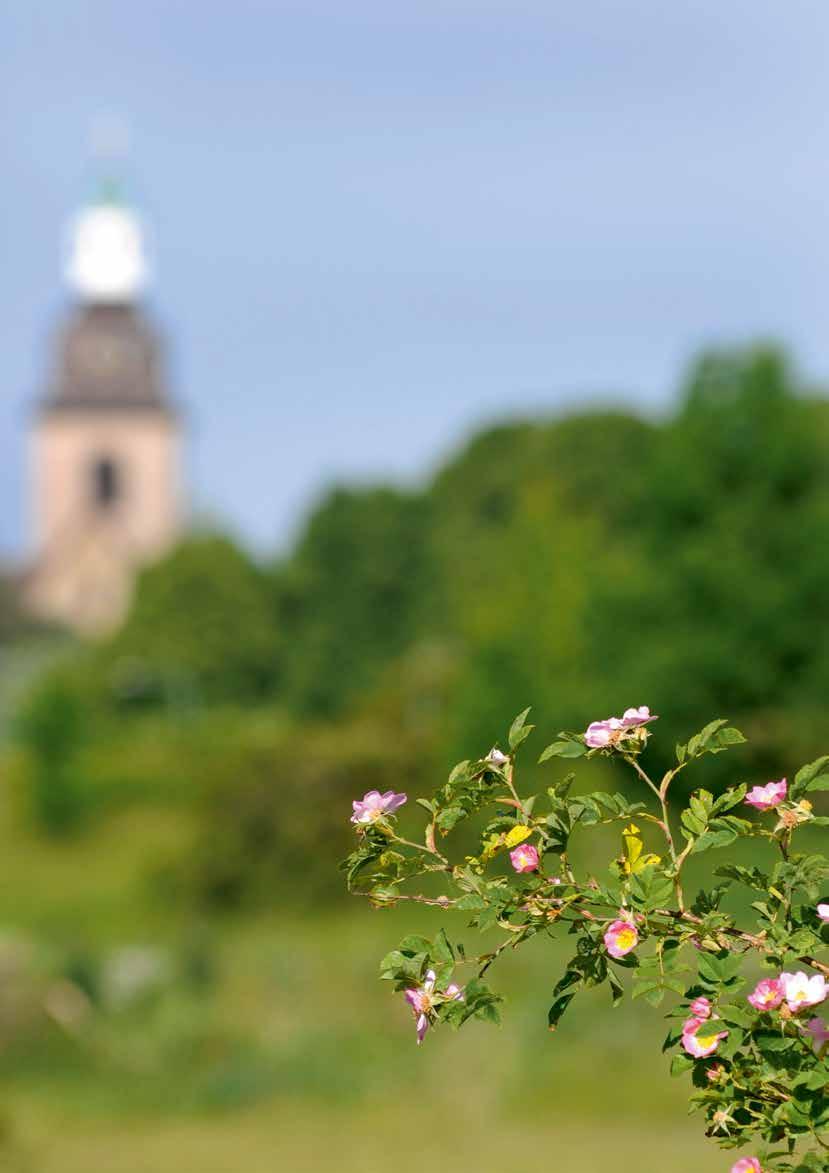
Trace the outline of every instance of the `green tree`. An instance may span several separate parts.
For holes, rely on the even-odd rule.
[[[121,697],[136,701],[163,698],[168,701],[249,701],[270,694],[278,680],[280,644],[273,616],[267,576],[239,547],[226,537],[211,534],[191,536],[176,547],[170,555],[140,573],[133,605],[121,630],[100,648],[96,659]]]
[[[290,560],[273,572],[278,624],[285,641],[284,697],[299,713],[333,717],[377,684],[382,668],[397,657],[423,629],[425,616],[434,609],[435,581],[427,544],[430,504],[425,497],[384,488],[358,491],[334,490],[313,514]]]

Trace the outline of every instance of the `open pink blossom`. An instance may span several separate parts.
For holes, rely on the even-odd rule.
[[[730,1173],[763,1173],[759,1160],[753,1156],[746,1158],[741,1158],[732,1165]]]
[[[637,729],[656,719],[656,715],[651,714],[648,706],[626,709],[622,718],[612,717],[590,723],[584,735],[585,744],[592,749],[614,748],[622,738],[634,737]],[[644,732],[639,739],[641,742]]]
[[[539,865],[539,854],[537,848],[530,844],[521,844],[510,852],[510,860],[513,868],[518,874],[532,872],[537,870]]]
[[[829,903],[821,903],[817,905],[817,913],[821,921],[825,924],[829,923]]]
[[[819,1055],[829,1041],[829,1026],[824,1020],[819,1017],[815,1017],[805,1024],[803,1029],[811,1036],[815,1052]]]
[[[618,718],[609,718],[604,720],[591,722],[584,735],[584,741],[589,748],[607,748],[616,744],[624,731],[622,723]]]
[[[362,800],[353,800],[353,813],[350,821],[355,824],[362,825],[368,825],[398,810],[407,800],[407,794],[390,791],[380,794],[376,789],[366,793]]]
[[[406,989],[404,996],[411,1006],[416,1020],[417,1045],[421,1044],[430,1026],[435,1006],[446,1001],[463,1001],[464,997],[463,990],[453,983],[442,992],[436,990],[436,973],[432,970],[427,970],[422,987]]]
[[[705,1020],[711,1016],[712,1008],[710,1001],[705,997],[699,997],[690,1002],[690,1010],[693,1017]]]
[[[820,975],[808,975],[801,971],[795,973],[781,973],[780,980],[788,1007],[794,1013],[806,1008],[820,1004],[824,1001],[829,993],[829,988],[824,977]]]
[[[757,1011],[765,1011],[775,1009],[782,1003],[784,996],[783,986],[778,979],[762,979],[757,984],[752,993],[746,997],[749,1002]]]
[[[778,781],[772,781],[763,786],[754,786],[745,796],[744,802],[761,811],[767,811],[779,805],[787,796],[787,780],[784,778]]]
[[[617,919],[609,925],[604,934],[604,942],[610,956],[620,960],[638,946],[639,937],[637,929],[629,920]]]
[[[701,1058],[713,1054],[717,1049],[720,1042],[729,1035],[727,1030],[718,1032],[713,1024],[717,1020],[715,1016],[709,1019],[704,1019],[693,1017],[686,1020],[682,1029],[682,1045],[685,1051],[694,1058]]]
[[[622,719],[622,726],[627,729],[638,727],[657,719],[657,715],[651,714],[648,706],[640,706],[637,708],[629,708],[625,710]]]

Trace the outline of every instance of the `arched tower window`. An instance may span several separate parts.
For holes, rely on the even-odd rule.
[[[123,487],[119,467],[111,457],[105,456],[94,459],[92,467],[92,499],[95,506],[101,509],[111,508],[121,496]]]

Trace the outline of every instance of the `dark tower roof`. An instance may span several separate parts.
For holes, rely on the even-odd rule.
[[[173,409],[162,382],[160,344],[150,323],[138,308],[131,304],[93,304],[80,305],[72,314],[59,336],[55,363],[47,390],[41,401],[41,409],[49,412],[78,409],[150,409],[170,414]]]

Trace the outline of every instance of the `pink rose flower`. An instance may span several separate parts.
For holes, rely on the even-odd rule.
[[[591,722],[584,735],[585,744],[592,749],[613,748],[627,734],[633,735],[637,729],[656,719],[657,715],[651,715],[648,705],[626,709],[622,718],[611,717],[604,720]]]
[[[520,874],[532,872],[537,870],[539,866],[539,853],[535,846],[528,844],[521,844],[510,852],[510,861],[515,871]]]
[[[803,1028],[805,1032],[811,1035],[815,1052],[819,1055],[823,1048],[829,1041],[829,1026],[819,1017],[815,1017],[805,1024]]]
[[[826,999],[829,988],[823,976],[819,975],[810,976],[799,970],[796,974],[782,972],[779,979],[789,1009],[794,1013],[806,1008],[820,1004]]]
[[[769,782],[764,786],[755,786],[747,794],[744,799],[745,803],[761,811],[767,811],[779,805],[787,796],[787,781],[785,778],[778,781]]]
[[[721,1040],[728,1036],[728,1030],[717,1032],[713,1024],[716,1019],[715,1015],[712,1019],[703,1019],[692,1017],[686,1020],[682,1029],[682,1045],[685,1051],[694,1058],[702,1058],[714,1053],[717,1049]]]
[[[758,1159],[753,1156],[748,1158],[741,1158],[731,1166],[730,1173],[762,1173],[762,1169]]]
[[[829,903],[821,903],[817,905],[817,913],[820,919],[824,924],[829,923]]]
[[[584,735],[584,741],[589,748],[606,748],[617,743],[624,729],[621,722],[618,718],[610,718],[605,720],[592,722],[588,727]]]
[[[658,718],[657,715],[652,715],[648,706],[640,706],[637,708],[629,708],[625,710],[622,719],[622,724],[624,728],[634,728],[648,723]]]
[[[436,973],[432,970],[428,970],[422,987],[408,989],[404,992],[404,996],[411,1006],[415,1016],[416,1024],[417,1044],[421,1044],[431,1024],[435,1006],[446,1001],[463,1001],[464,995],[463,990],[453,983],[448,986],[442,993],[435,990],[436,980]]]
[[[350,821],[355,824],[362,825],[368,825],[398,810],[407,800],[406,794],[389,791],[381,795],[377,790],[366,792],[362,800],[353,800],[353,813]]]
[[[604,942],[608,952],[612,958],[620,959],[635,949],[638,944],[639,938],[637,929],[629,920],[617,919],[609,925],[604,934]]]
[[[747,996],[747,1000],[756,1010],[761,1011],[776,1009],[784,999],[784,992],[781,982],[776,979],[762,979],[757,984],[753,992]]]
[[[692,1016],[703,1020],[708,1019],[711,1015],[712,1007],[710,1001],[705,997],[699,997],[690,1002],[690,1009]]]

